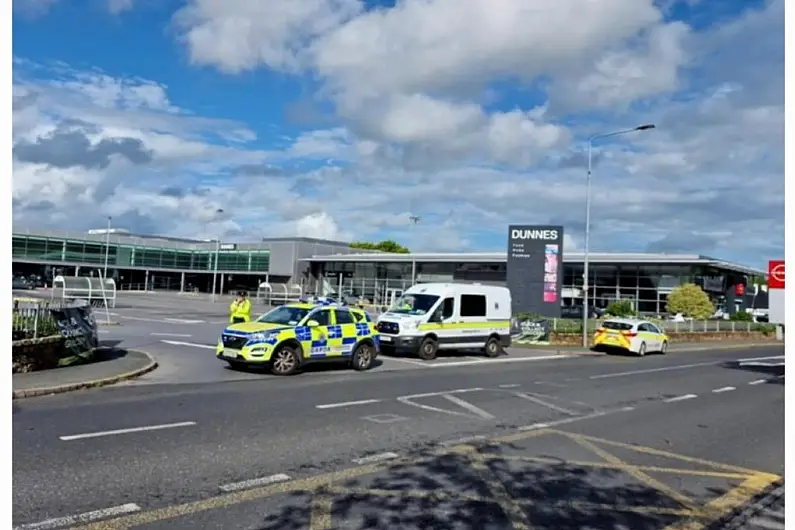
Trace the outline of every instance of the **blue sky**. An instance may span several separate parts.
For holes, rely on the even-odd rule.
[[[127,229],[181,236],[247,239],[273,235],[300,235],[341,239],[396,239],[418,250],[459,251],[504,248],[507,223],[563,223],[569,249],[581,249],[584,205],[584,140],[589,136],[653,121],[659,128],[595,146],[593,250],[705,253],[758,265],[783,253],[783,0],[741,2],[605,0],[596,7],[573,0],[555,3],[527,0],[436,0],[362,5],[358,0],[191,0],[186,2],[142,0],[37,0],[14,12],[15,140],[14,227],[81,230],[102,224],[109,214]],[[410,215],[424,219],[412,227]]]

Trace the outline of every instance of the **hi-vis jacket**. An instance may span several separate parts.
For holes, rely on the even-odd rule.
[[[230,307],[230,322],[233,322],[235,318],[243,318],[245,322],[249,322],[251,317],[251,303],[247,298],[242,301],[238,302],[237,300],[233,301]]]

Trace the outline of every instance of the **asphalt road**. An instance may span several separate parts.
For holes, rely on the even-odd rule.
[[[784,406],[783,345],[746,350],[708,351],[641,358],[596,357],[362,373],[341,370],[318,377],[264,378],[208,384],[163,384],[109,388],[15,402],[13,418],[13,524],[49,523],[28,528],[58,528],[102,518],[91,528],[311,528],[529,528],[659,529],[688,514],[706,524],[769,485],[784,469]],[[473,450],[465,439],[479,443],[492,436],[503,437],[486,450]],[[423,461],[400,461],[400,457],[438,451]],[[401,464],[393,469],[382,469],[374,460]],[[738,359],[758,358],[741,366]]]

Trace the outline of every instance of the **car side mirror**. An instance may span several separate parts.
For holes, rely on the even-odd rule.
[[[311,328],[319,327],[320,325],[318,321],[314,320],[310,320],[307,322],[307,326]]]

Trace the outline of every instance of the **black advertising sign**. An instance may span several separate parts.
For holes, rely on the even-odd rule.
[[[67,357],[84,353],[99,346],[98,332],[91,305],[86,303],[78,305],[64,307],[50,310],[59,332],[66,338],[63,356]]]
[[[550,318],[559,318],[561,309],[561,289],[563,269],[563,226],[511,225],[509,229],[507,264],[507,284],[512,296],[512,310],[514,315],[521,313],[531,313]]]
[[[522,319],[514,317],[511,322],[511,334],[513,343],[522,344],[549,344],[550,336],[550,326],[548,320],[542,320]]]

